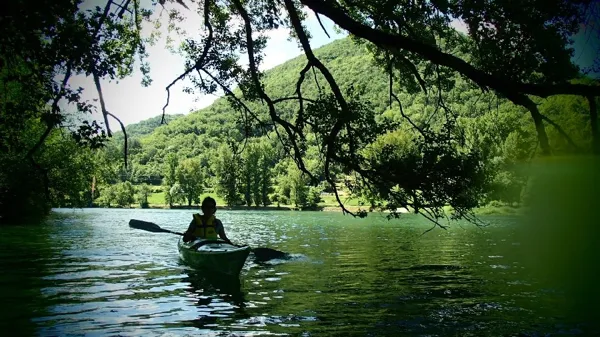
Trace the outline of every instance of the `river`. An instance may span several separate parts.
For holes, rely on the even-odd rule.
[[[193,336],[202,335],[269,336],[539,336],[552,333],[567,335],[589,334],[588,327],[567,314],[562,290],[545,287],[532,276],[519,258],[523,245],[515,236],[517,216],[484,217],[494,224],[484,229],[458,222],[448,230],[438,229],[422,234],[432,225],[417,215],[407,215],[389,222],[382,214],[373,214],[363,220],[333,212],[244,211],[220,211],[216,214],[223,222],[232,241],[258,247],[275,248],[292,254],[292,259],[257,263],[250,256],[239,278],[216,278],[191,270],[179,261],[176,246],[178,235],[151,233],[128,228],[129,218],[152,221],[169,230],[183,231],[191,219],[190,210],[91,209],[57,209],[43,225],[0,227],[0,311],[0,328],[10,336]]]

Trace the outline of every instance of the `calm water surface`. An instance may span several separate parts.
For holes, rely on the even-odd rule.
[[[233,242],[278,249],[294,254],[292,260],[257,263],[250,256],[239,278],[215,277],[191,270],[180,262],[176,249],[177,235],[155,234],[129,228],[127,222],[132,218],[156,222],[164,228],[183,231],[191,219],[191,210],[147,210],[87,209],[83,210],[57,210],[44,225],[0,228],[0,327],[7,336],[172,336],[187,335],[260,336],[273,335],[306,336],[531,336],[584,334],[586,326],[565,316],[561,291],[539,286],[517,258],[521,245],[513,235],[516,217],[487,218],[498,224],[481,230],[470,225],[455,225],[449,231],[437,230],[421,235],[431,225],[416,216],[409,215],[400,220],[388,221],[381,215],[371,215],[366,219],[356,219],[336,213],[318,212],[280,212],[218,211]]]

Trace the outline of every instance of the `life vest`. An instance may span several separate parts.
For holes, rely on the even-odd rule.
[[[203,221],[201,214],[193,214],[195,222],[195,227],[194,231],[192,235],[198,238],[207,239],[218,239],[218,234],[216,230],[215,219],[214,215],[211,215],[207,220]]]

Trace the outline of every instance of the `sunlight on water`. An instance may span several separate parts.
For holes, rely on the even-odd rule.
[[[562,296],[560,290],[541,288],[518,258],[521,246],[514,236],[515,217],[490,218],[500,224],[482,230],[468,225],[454,226],[448,231],[436,230],[422,236],[429,224],[412,215],[391,223],[376,214],[362,220],[327,212],[280,212],[218,211],[233,242],[277,249],[292,254],[288,259],[259,262],[249,257],[239,278],[219,276],[192,270],[179,260],[176,244],[178,236],[164,233],[151,233],[129,228],[127,224],[130,218],[154,222],[169,230],[184,231],[191,218],[191,210],[156,210],[90,209],[85,210],[57,210],[45,225],[2,228],[0,263],[3,272],[0,276],[2,311],[1,326],[26,335],[57,336],[112,336],[251,335],[320,336],[324,335],[487,336],[540,335],[544,333],[581,333],[586,328],[561,311]]]

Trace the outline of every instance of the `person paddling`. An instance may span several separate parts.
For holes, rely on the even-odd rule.
[[[216,209],[216,201],[211,197],[206,197],[203,201],[201,207],[203,215],[193,213],[193,218],[188,228],[184,234],[183,241],[185,242],[189,242],[197,238],[216,240],[220,238],[227,243],[232,244],[230,240],[227,237],[225,233],[224,227],[221,221],[215,217]]]

